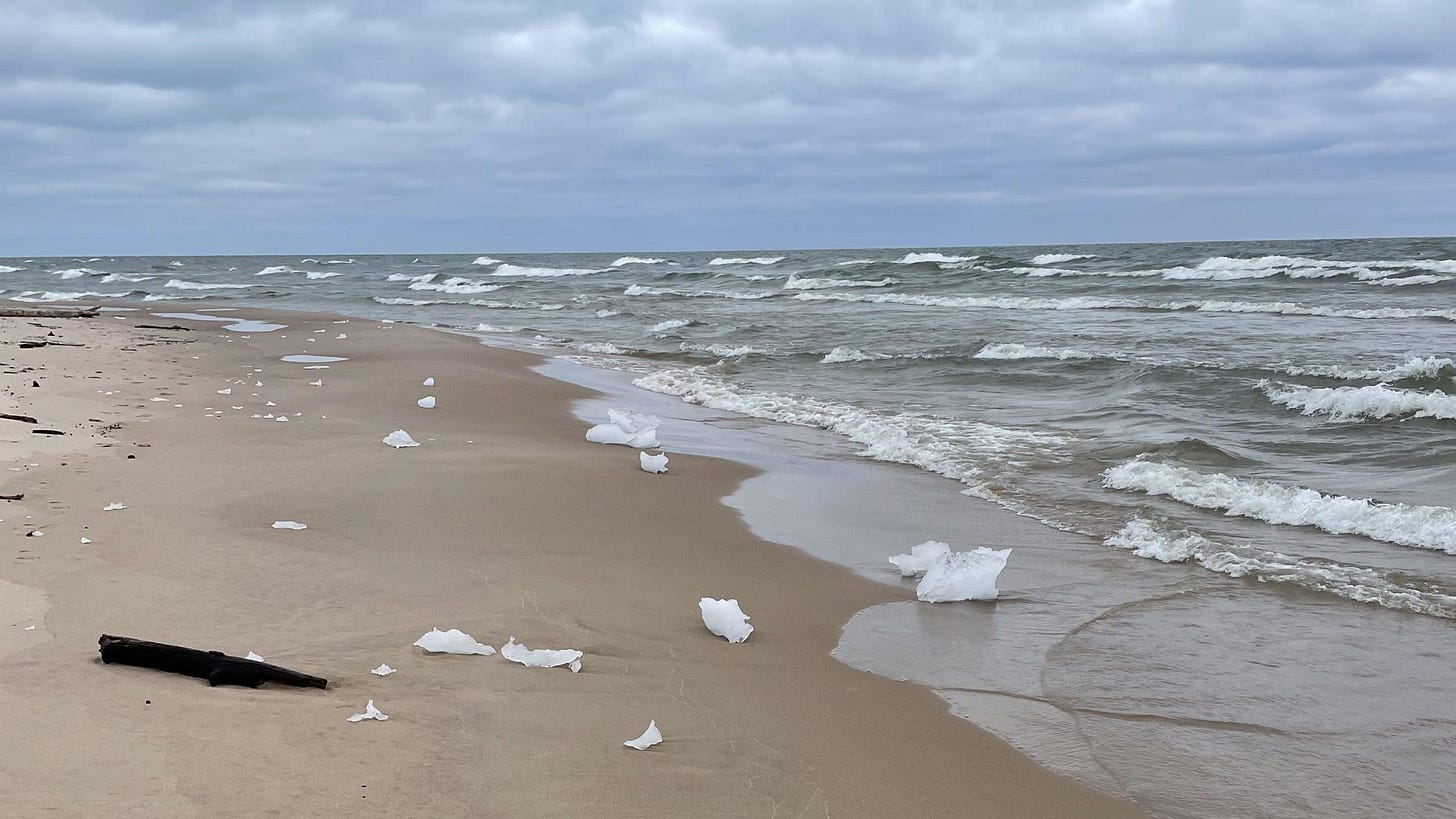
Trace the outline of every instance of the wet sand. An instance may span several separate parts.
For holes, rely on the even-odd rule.
[[[0,503],[0,530],[9,545],[0,574],[0,714],[9,739],[0,750],[0,803],[15,815],[131,815],[690,816],[1131,816],[1137,809],[1050,774],[990,735],[953,717],[931,691],[851,669],[829,656],[854,613],[907,595],[786,547],[756,539],[720,500],[750,473],[731,461],[673,455],[668,476],[642,473],[634,449],[587,444],[569,406],[586,391],[527,371],[536,358],[405,325],[246,310],[221,315],[278,320],[286,329],[248,335],[212,323],[124,313],[89,319],[0,319],[7,341],[51,333],[85,347],[4,348],[6,408],[69,434],[43,439],[18,422],[0,421],[4,494],[25,492],[24,501]],[[94,642],[102,632],[246,654],[331,679],[328,690],[210,687],[202,680],[99,663]],[[511,636],[533,648],[580,648],[583,671],[523,668],[496,657],[427,656],[410,644],[432,626],[460,628],[497,648]],[[747,643],[732,646],[704,630],[695,605],[699,596],[738,597],[757,629]],[[644,753],[620,747],[655,718],[667,741]],[[289,353],[348,356],[322,370],[279,360]],[[402,427],[422,446],[395,451],[379,440]],[[348,724],[370,698],[391,720]],[[306,522],[304,531],[272,530],[275,519]],[[193,330],[135,330],[135,323],[190,326]],[[400,670],[382,679],[367,671],[383,662]],[[435,410],[415,406],[424,394],[438,397]],[[249,416],[288,413],[287,424]]]

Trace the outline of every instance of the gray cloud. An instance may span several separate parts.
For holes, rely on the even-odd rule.
[[[1456,6],[1444,0],[1230,0],[934,2],[930,0],[638,0],[634,2],[181,2],[17,0],[0,21],[0,253],[556,249],[928,244],[1447,232],[1455,210],[1456,64],[1443,40],[1456,26]]]

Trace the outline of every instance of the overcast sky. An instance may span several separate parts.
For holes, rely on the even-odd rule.
[[[420,0],[409,2],[6,0],[0,18],[0,255],[106,253],[437,252],[971,245],[1456,233],[1456,3],[1451,0],[761,0]]]

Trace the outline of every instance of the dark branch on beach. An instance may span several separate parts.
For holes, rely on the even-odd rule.
[[[21,494],[10,495],[6,495],[0,494],[0,500],[11,501],[18,501],[23,500],[25,494],[21,493]]]
[[[103,634],[98,641],[102,662],[149,668],[206,679],[210,685],[237,685],[255,688],[269,681],[293,686],[326,688],[328,680],[270,664],[227,655],[217,651],[209,651]]]
[[[10,420],[37,425],[38,421],[36,418],[29,416],[4,413],[0,413],[0,419]]]
[[[0,307],[0,317],[45,318],[76,318],[93,317],[98,315],[98,309],[94,307],[82,308],[49,307],[7,307]]]
[[[195,328],[178,325],[170,325],[170,326],[146,324],[137,324],[133,327],[140,329],[167,330],[184,331],[194,331]]]

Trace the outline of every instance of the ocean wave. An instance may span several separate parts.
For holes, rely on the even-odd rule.
[[[829,430],[863,446],[860,456],[915,466],[962,482],[978,497],[996,499],[986,479],[986,471],[1008,461],[1066,457],[1061,448],[1066,439],[1050,433],[1006,428],[973,421],[903,413],[891,414],[814,398],[748,390],[719,377],[706,367],[657,371],[636,379],[633,384],[651,391],[677,396],[686,402],[788,424]]]
[[[108,273],[98,280],[99,283],[110,283],[118,281],[132,283],[138,283],[148,281],[157,278],[152,276],[128,276],[123,274],[113,273]]]
[[[461,277],[452,277],[438,283],[428,279],[415,280],[408,285],[408,289],[419,291],[431,291],[461,295],[479,294],[500,290],[508,285],[488,283]]]
[[[870,287],[875,288],[899,284],[898,280],[888,277],[877,280],[859,280],[824,278],[800,277],[795,273],[791,273],[783,288],[787,289],[806,290],[838,288]]]
[[[828,364],[884,360],[895,358],[888,355],[867,353],[852,347],[842,346],[836,346],[820,360],[820,364]]]
[[[1084,254],[1051,253],[1047,254],[1039,254],[1031,259],[1031,263],[1037,265],[1058,264],[1073,261],[1097,258],[1095,254]]]
[[[649,265],[669,263],[668,259],[627,256],[618,258],[609,267],[621,267],[629,265]]]
[[[378,304],[389,306],[424,306],[444,304],[459,304],[459,302],[446,301],[440,300],[423,300],[400,297],[384,297],[376,296],[371,299]]]
[[[1331,365],[1323,366],[1296,366],[1280,368],[1283,373],[1298,376],[1313,376],[1351,380],[1373,380],[1384,382],[1424,378],[1435,378],[1445,375],[1456,374],[1456,360],[1437,356],[1419,357],[1414,356],[1399,364],[1384,368],[1357,368]]]
[[[165,288],[184,290],[200,290],[244,289],[258,286],[253,284],[213,283],[202,283],[176,279],[172,279],[163,284]]]
[[[687,298],[722,298],[738,300],[755,300],[772,297],[777,294],[770,292],[699,291],[687,291],[669,288],[659,288],[640,285],[629,285],[622,293],[627,296],[643,296],[666,295]]]
[[[492,309],[533,310],[546,311],[558,311],[566,309],[568,305],[560,303],[522,302],[506,302],[472,299],[465,302],[469,305]]]
[[[270,275],[282,273],[296,273],[303,272],[287,265],[276,265],[265,267],[258,271],[255,275],[261,276],[266,275]]]
[[[1167,563],[1192,561],[1205,568],[1234,578],[1251,577],[1261,582],[1286,583],[1356,601],[1394,609],[1447,618],[1456,618],[1456,597],[1436,591],[1402,583],[1375,569],[1296,557],[1280,553],[1245,548],[1235,549],[1223,547],[1194,532],[1183,530],[1172,533],[1161,531],[1146,519],[1133,517],[1117,532],[1104,541],[1105,545],[1132,551],[1134,555]]]
[[[1032,345],[1025,345],[1014,343],[994,343],[986,345],[972,356],[972,358],[1010,360],[1024,359],[1089,360],[1099,357],[1094,354],[1073,349],[1057,349]]]
[[[355,264],[356,260],[352,258],[346,259],[330,259],[319,261],[320,264],[334,265],[345,264]]]
[[[746,345],[740,346],[733,346],[721,344],[693,345],[685,342],[680,345],[680,349],[684,352],[704,352],[722,358],[735,358],[752,354],[767,354],[767,351],[761,348]]]
[[[310,280],[321,280],[345,275],[343,273],[324,271],[308,271],[306,274],[306,278]]]
[[[418,274],[400,273],[393,273],[386,276],[386,281],[397,282],[407,281],[416,282],[424,282],[431,281],[439,274],[433,273]]]
[[[775,257],[753,257],[749,258],[741,257],[717,257],[706,263],[711,266],[751,264],[760,265],[771,265],[782,261],[787,257],[781,256]]]
[[[507,277],[538,278],[548,278],[594,274],[602,271],[594,269],[570,268],[553,268],[520,266],[502,262],[491,275]]]
[[[69,280],[83,277],[88,275],[97,276],[102,276],[106,275],[108,271],[89,268],[85,267],[52,271],[50,275],[54,275],[64,280]]]
[[[881,263],[882,260],[862,258],[835,262],[836,266],[857,266],[875,264]]]
[[[1136,458],[1106,470],[1102,484],[1109,488],[1166,496],[1194,507],[1223,511],[1225,515],[1247,517],[1279,525],[1312,526],[1333,534],[1353,534],[1388,543],[1456,554],[1456,509],[1433,506],[1414,506],[1323,494],[1313,489],[1286,486],[1263,480],[1246,481],[1221,473],[1202,473],[1183,467]]]
[[[620,315],[620,311],[608,309],[598,309],[594,315],[598,318],[605,318],[613,316]]]
[[[501,260],[486,256],[479,256],[471,262],[471,264],[484,266],[502,264]]]
[[[963,256],[947,255],[936,252],[911,252],[892,263],[907,265],[911,264],[930,263],[945,265],[954,265],[975,261],[979,256]]]
[[[670,319],[659,323],[651,328],[649,332],[658,333],[663,333],[691,325],[694,321],[679,319]]]
[[[1274,402],[1299,411],[1304,415],[1326,415],[1335,420],[1376,419],[1399,417],[1433,418],[1444,420],[1456,420],[1456,395],[1449,395],[1441,391],[1426,392],[1392,388],[1382,385],[1355,387],[1315,388],[1263,380],[1256,385]]]
[[[3,274],[23,271],[26,268],[4,265],[0,265],[0,274]]]
[[[24,291],[18,295],[7,298],[12,301],[31,303],[46,303],[51,302],[74,301],[97,298],[125,298],[134,294],[130,292],[110,293],[91,291],[72,291],[68,292],[48,291]]]
[[[1389,286],[1429,285],[1452,281],[1454,277],[1427,274],[1401,277],[1392,277],[1380,278],[1369,281],[1370,285]]]
[[[198,293],[191,292],[184,294],[153,293],[143,296],[142,301],[146,302],[167,301],[196,301],[200,300],[227,296],[227,294],[215,293]]]
[[[613,344],[605,342],[583,342],[575,345],[577,349],[587,352],[600,354],[619,355],[625,354],[624,351]]]

